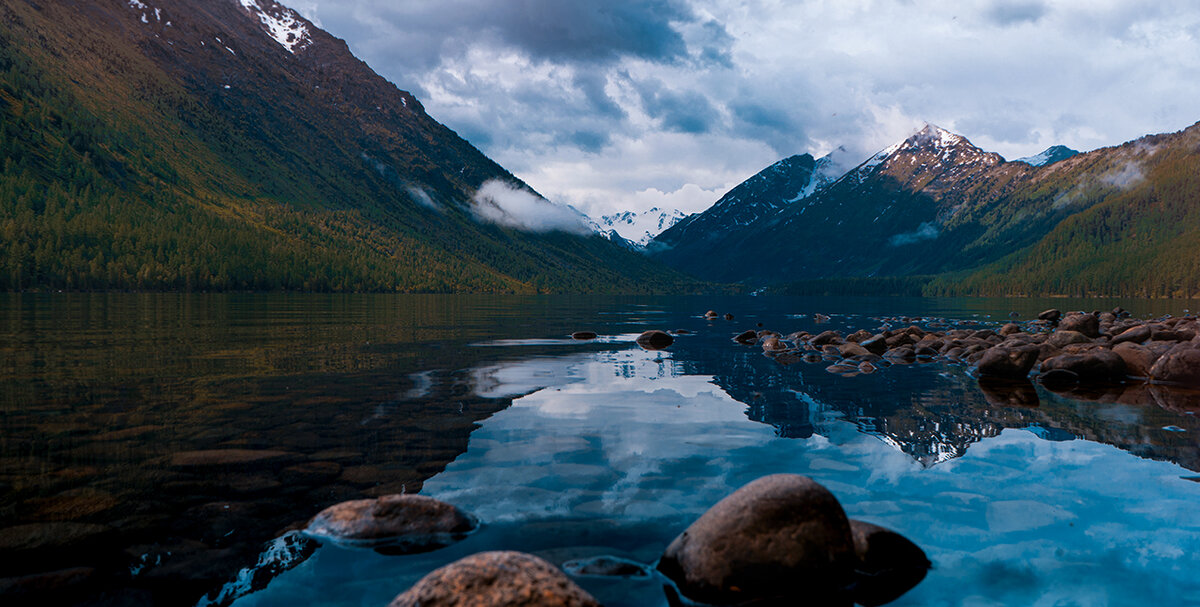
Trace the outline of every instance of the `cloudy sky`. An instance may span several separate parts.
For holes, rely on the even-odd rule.
[[[543,194],[594,215],[666,205],[691,212],[705,208],[731,187],[778,159],[805,151],[819,156],[840,145],[862,158],[902,138],[927,121],[960,133],[979,146],[1014,159],[1059,143],[1083,150],[1121,143],[1144,134],[1179,130],[1200,119],[1200,6],[1192,0],[804,0],[283,0],[347,42],[376,71],[422,100],[428,111]]]

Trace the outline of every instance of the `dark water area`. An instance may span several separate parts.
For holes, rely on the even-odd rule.
[[[1191,394],[1135,384],[1059,395],[1039,387],[980,386],[964,366],[938,359],[846,378],[826,371],[829,362],[784,364],[729,338],[757,326],[780,331],[943,325],[984,328],[1033,318],[1045,308],[1108,310],[1119,304],[1140,318],[1184,313],[1200,303],[1162,300],[1051,300],[729,297],[586,297],[0,294],[0,601],[6,604],[383,605],[431,570],[473,552],[500,548],[533,552],[555,563],[605,554],[652,564],[669,541],[712,504],[750,480],[779,471],[810,475],[832,490],[851,516],[899,530],[924,548],[936,568],[894,605],[1200,605],[1200,400]],[[323,544],[288,571],[263,573],[281,545],[270,542],[334,502],[404,492],[426,494],[455,504],[481,518],[482,529],[449,549],[401,556]],[[606,605],[668,605],[661,578],[576,578]],[[638,332],[654,329],[689,331],[665,351],[645,351],[633,342]],[[733,321],[703,319],[707,309],[735,314]],[[572,341],[571,331],[598,332],[596,341]]]

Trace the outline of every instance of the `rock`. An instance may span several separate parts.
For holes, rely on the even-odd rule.
[[[685,596],[692,600],[717,604],[741,604],[764,599],[802,600],[811,604],[824,604],[838,598],[850,581],[856,558],[848,520],[835,497],[824,487],[807,477],[790,474],[777,474],[753,481],[717,503],[691,525],[669,545],[659,562],[658,569],[674,581]]]
[[[408,553],[422,552],[439,548],[458,541],[477,528],[478,523],[474,518],[453,506],[429,497],[409,494],[384,496],[376,499],[353,500],[334,505],[317,514],[308,524],[307,533],[319,538],[328,538],[336,542],[354,545],[384,545]]]
[[[1153,331],[1148,325],[1136,325],[1121,332],[1111,341],[1114,346],[1125,342],[1140,343],[1144,342],[1151,338]]]
[[[705,318],[710,319],[715,319],[719,316],[717,312],[713,310],[708,310],[704,315]]]
[[[840,356],[847,357],[868,355],[872,353],[857,343],[849,342],[837,346]]]
[[[576,576],[616,577],[649,577],[650,573],[646,565],[622,558],[607,555],[583,559],[572,560],[563,564],[563,568],[568,574]]]
[[[297,455],[289,452],[274,450],[224,449],[181,452],[173,454],[168,462],[170,466],[179,469],[193,471],[203,471],[222,468],[229,469],[237,469],[264,466],[273,464],[282,465],[300,459]]]
[[[724,313],[724,319],[728,321],[730,321],[734,319],[734,315],[730,313],[726,313],[725,315]]]
[[[1181,342],[1192,340],[1196,335],[1194,331],[1183,329],[1174,328],[1170,329],[1162,329],[1154,328],[1151,339],[1155,341]]]
[[[833,330],[829,330],[821,333],[812,339],[810,343],[815,346],[830,345],[828,344],[834,345],[841,344],[843,341],[839,333]]]
[[[1038,381],[1047,388],[1053,391],[1060,391],[1071,388],[1078,384],[1079,380],[1079,376],[1072,371],[1061,369],[1054,369],[1041,373],[1038,377]]]
[[[1146,379],[1150,377],[1151,368],[1160,355],[1153,350],[1138,343],[1130,342],[1121,342],[1111,350],[1125,362],[1127,376]]]
[[[859,363],[858,368],[859,373],[867,374],[873,373],[878,369],[872,362],[864,361]]]
[[[1068,315],[1059,322],[1058,331],[1076,331],[1090,338],[1096,338],[1100,336],[1099,325],[1099,320],[1094,314],[1082,314],[1074,313]]]
[[[876,334],[858,344],[873,354],[880,355],[887,351],[888,345],[883,334]]]
[[[761,345],[764,352],[778,352],[787,350],[788,346],[780,341],[778,337],[770,336],[763,340]]]
[[[590,340],[595,339],[599,336],[595,332],[589,331],[578,331],[571,334],[571,337],[576,340]]]
[[[554,566],[540,558],[524,553],[508,551],[494,551],[471,555],[431,572],[391,602],[389,607],[599,607],[599,603]]]
[[[1039,351],[1038,347],[1034,346],[1012,347],[996,346],[985,351],[975,368],[976,373],[981,377],[992,377],[1016,379],[1027,377],[1030,371],[1036,363]]]
[[[845,340],[849,342],[860,343],[872,337],[871,333],[865,330],[861,330],[861,329],[847,336]]]
[[[673,344],[674,338],[666,332],[659,330],[651,330],[643,333],[636,338],[636,343],[646,350],[662,350]]]
[[[1191,343],[1183,343],[1174,347],[1155,361],[1150,371],[1150,378],[1153,383],[1170,384],[1200,388],[1200,350]]]
[[[288,467],[280,471],[280,481],[287,486],[304,485],[315,485],[334,480],[341,475],[343,468],[340,464],[333,462],[315,461]]]
[[[1092,343],[1091,339],[1081,332],[1070,330],[1064,330],[1060,329],[1053,334],[1047,339],[1046,343],[1057,348],[1062,348],[1068,345],[1078,343]]]
[[[918,358],[928,359],[937,357],[939,353],[937,349],[929,346],[924,346],[918,344],[914,351],[915,356]]]
[[[825,314],[821,313],[816,313],[813,317],[817,323],[825,323],[830,321],[831,317]]]
[[[874,607],[891,602],[921,582],[932,565],[924,553],[917,545],[898,533],[876,525],[856,520],[849,520],[856,555],[858,559],[856,584],[853,593],[853,601],[866,607]]]
[[[885,359],[891,362],[901,364],[914,362],[916,359],[916,352],[910,347],[904,346],[887,350],[883,355]]]
[[[758,341],[758,336],[756,332],[752,330],[747,330],[734,337],[733,340],[744,345],[752,345]]]
[[[1062,316],[1061,310],[1053,309],[1049,309],[1039,313],[1037,319],[1045,321],[1054,324],[1058,323]]]
[[[1015,323],[1009,323],[1004,325],[999,329],[998,334],[1002,336],[1008,336],[1022,332],[1021,326]]]
[[[980,377],[979,386],[986,400],[990,405],[1004,407],[1033,407],[1040,405],[1040,400],[1033,385],[1025,378],[1016,379],[996,377]]]
[[[1109,350],[1101,349],[1094,349],[1080,354],[1062,354],[1046,360],[1042,364],[1042,371],[1063,370],[1075,373],[1081,381],[1119,382],[1125,378],[1126,374],[1125,364],[1121,357]]]

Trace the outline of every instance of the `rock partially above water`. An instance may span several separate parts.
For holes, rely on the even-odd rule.
[[[779,474],[762,478],[748,484],[714,505],[670,544],[659,562],[659,570],[677,583],[681,592],[690,599],[715,604],[740,604],[758,600],[791,600],[819,604],[839,598],[845,587],[851,582],[855,559],[848,519],[835,497],[824,487],[807,477],[789,474]]]
[[[976,371],[980,377],[993,377],[1013,379],[1025,378],[1036,363],[1039,351],[1036,346],[1007,347],[997,346],[987,350],[983,355],[976,366]]]
[[[869,607],[873,607],[893,601],[923,580],[931,565],[924,552],[916,545],[898,533],[867,522],[851,520],[850,524],[855,550],[858,560],[857,579],[853,589],[854,602]]]
[[[660,330],[651,330],[643,333],[636,338],[636,342],[643,348],[649,350],[661,350],[673,344],[674,338],[669,334]]]
[[[530,554],[508,551],[496,551],[471,555],[434,571],[424,577],[411,588],[394,599],[388,607],[599,607],[599,603],[554,566],[544,560]]]
[[[417,495],[389,495],[374,499],[354,500],[334,505],[317,514],[309,523],[306,532],[320,539],[355,545],[386,546],[393,552],[413,553],[436,549],[458,541],[477,528],[478,524],[474,518],[453,506],[429,497]]]
[[[577,576],[612,577],[633,577],[644,578],[650,575],[647,566],[627,559],[606,555],[569,561],[563,564],[563,568],[567,573]]]
[[[573,333],[572,332],[571,337],[576,340],[590,340],[595,339],[599,336],[595,332],[589,331],[577,331]]]

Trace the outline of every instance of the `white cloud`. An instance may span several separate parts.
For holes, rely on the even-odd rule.
[[[1187,0],[1166,0],[1151,4],[1109,0],[937,1],[831,0],[794,3],[777,0],[660,0],[647,10],[632,2],[616,2],[612,16],[592,11],[588,2],[457,0],[445,3],[343,0],[321,12],[326,25],[380,73],[419,96],[431,115],[449,125],[536,189],[593,215],[622,210],[642,210],[675,199],[693,209],[714,202],[725,190],[782,157],[806,151],[818,156],[840,145],[864,158],[928,121],[963,134],[976,144],[1010,158],[1032,155],[1056,143],[1083,150],[1122,143],[1147,133],[1175,131],[1200,119],[1192,100],[1200,96],[1200,7]],[[546,5],[572,18],[552,33],[527,12]],[[314,14],[330,0],[305,0],[305,14]]]
[[[516,188],[499,180],[491,180],[484,183],[472,198],[471,205],[472,210],[480,219],[504,226],[535,232],[562,231],[579,234],[586,234],[591,231],[586,224],[586,218],[573,208],[553,203],[526,190]]]

